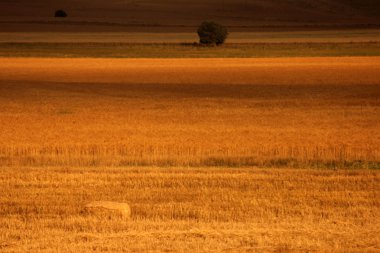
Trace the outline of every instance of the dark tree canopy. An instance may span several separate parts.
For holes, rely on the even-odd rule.
[[[68,16],[66,12],[63,10],[57,10],[55,13],[55,17],[67,17]]]
[[[200,26],[198,29],[198,34],[200,39],[200,43],[203,44],[210,45],[214,44],[219,45],[223,44],[228,36],[228,33],[227,28],[217,23],[210,21],[204,21]]]

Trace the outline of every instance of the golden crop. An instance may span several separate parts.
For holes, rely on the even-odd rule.
[[[380,134],[379,87],[380,57],[358,58],[202,59],[1,59],[0,72],[0,164],[8,166],[24,165],[53,166],[94,166],[98,165],[115,166],[138,165],[181,166],[225,166],[320,167],[378,168],[380,159]]]
[[[300,252],[379,252],[380,179],[378,171],[380,160],[380,58],[359,58],[231,59],[143,59],[0,59],[0,252],[7,252]],[[130,219],[110,212],[89,212],[86,208],[94,203],[126,203],[131,212]],[[312,168],[333,168],[337,170],[316,170]]]

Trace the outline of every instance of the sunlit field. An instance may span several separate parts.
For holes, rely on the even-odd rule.
[[[354,171],[266,169],[180,168],[173,169],[163,168],[36,168],[0,168],[0,202],[0,248],[2,252],[156,252],[307,252],[378,252],[379,246],[380,178],[378,172],[365,170]],[[130,220],[114,214],[100,215],[89,214],[84,207],[90,201],[103,199],[129,203],[132,211]]]
[[[103,59],[7,59],[0,67],[0,120],[0,163],[7,166],[129,166],[238,166],[344,168],[380,168],[380,141],[379,80],[380,58],[363,58],[232,59],[170,59],[166,60],[154,59],[129,60]]]
[[[149,0],[0,0],[0,253],[25,253],[151,252],[182,253],[263,252],[284,253],[297,252],[380,253],[380,0]]]
[[[292,58],[234,59],[172,59],[0,58],[0,252],[290,252],[379,252],[380,169],[380,57],[326,57]],[[84,207],[92,201],[111,201],[130,204],[131,215],[127,218],[114,211],[93,213]]]

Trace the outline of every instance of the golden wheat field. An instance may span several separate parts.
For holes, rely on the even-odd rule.
[[[206,59],[118,59],[0,58],[0,252],[380,252],[380,130],[380,57],[326,57],[321,58]],[[109,206],[128,206],[128,216],[110,210],[90,211],[85,207],[97,207],[101,202]]]
[[[380,154],[380,76],[380,57],[338,58],[223,59],[70,59],[2,58],[0,68],[0,164],[8,166],[99,166],[155,165],[160,166],[234,166],[379,168]]]

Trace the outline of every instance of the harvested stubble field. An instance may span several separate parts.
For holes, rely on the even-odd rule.
[[[181,168],[171,169],[165,168],[33,168],[0,168],[0,252],[192,252],[379,252],[380,175],[376,171],[360,170],[353,171],[313,170],[278,170],[205,168],[201,169]],[[98,216],[86,212],[84,207],[89,202],[103,199],[130,203],[132,212],[130,221],[114,214]]]
[[[232,59],[98,59],[0,58],[0,237],[0,251],[5,252],[148,252],[295,252],[315,251],[336,252],[379,252],[380,175],[376,169],[380,167],[380,57],[328,58]],[[97,215],[87,212],[84,206],[93,201],[127,202],[131,208],[131,216],[129,220],[113,213]],[[285,167],[281,169],[259,169],[255,167]],[[333,168],[337,170],[317,170],[312,168]]]

